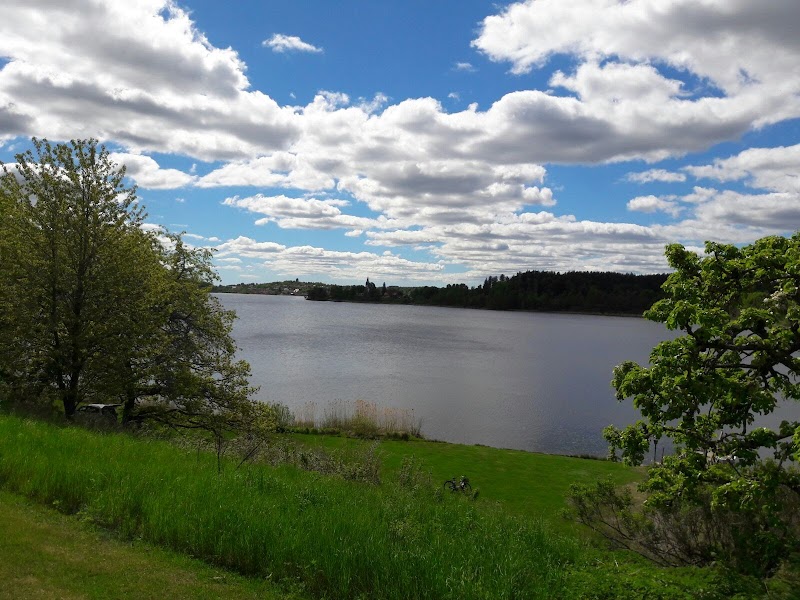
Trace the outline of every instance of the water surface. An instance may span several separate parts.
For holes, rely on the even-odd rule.
[[[240,357],[252,364],[252,384],[261,386],[257,398],[284,403],[295,411],[311,400],[321,407],[330,401],[364,399],[384,406],[412,410],[421,419],[424,436],[447,441],[565,454],[588,453],[603,455],[607,448],[600,431],[608,424],[625,425],[638,417],[630,402],[616,403],[610,383],[613,367],[627,358],[645,363],[653,346],[671,334],[661,325],[638,318],[471,310],[433,307],[314,302],[295,297],[221,294],[221,301],[238,315],[233,335],[241,348]]]

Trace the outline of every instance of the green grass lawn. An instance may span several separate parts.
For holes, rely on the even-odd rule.
[[[584,564],[585,548],[572,534],[556,531],[541,520],[510,515],[491,503],[474,502],[423,486],[403,486],[389,480],[378,486],[286,467],[252,464],[236,469],[237,460],[225,461],[225,468],[218,474],[214,455],[119,433],[97,433],[11,417],[0,417],[0,484],[5,489],[91,520],[127,539],[141,539],[256,578],[263,577],[298,586],[315,597],[408,599],[413,598],[568,598],[570,568]]]
[[[0,598],[214,598],[279,597],[287,589],[318,598],[459,598],[499,599],[504,598],[651,600],[742,598],[721,585],[719,573],[708,569],[661,569],[628,554],[589,547],[557,516],[569,483],[609,476],[622,483],[637,479],[642,474],[614,463],[489,448],[419,441],[382,443],[383,483],[373,485],[285,466],[249,464],[238,470],[234,459],[218,474],[214,454],[118,433],[97,433],[0,415],[0,581]],[[432,473],[434,486],[401,484],[400,465],[405,456],[413,456]],[[465,474],[481,492],[477,502],[442,491],[440,480]],[[365,442],[335,437],[293,436],[305,442],[331,448],[348,448]],[[264,580],[280,582],[280,589],[267,585]],[[217,567],[200,565],[188,555]]]
[[[78,520],[6,492],[0,493],[0,598],[30,599],[140,599],[169,598],[174,600],[220,598],[233,599],[286,599],[292,597],[278,592],[272,584],[261,579],[245,578],[194,559],[140,542],[123,542],[100,530]]]
[[[644,473],[638,469],[632,469],[618,463],[479,446],[474,446],[415,440],[406,442],[387,440],[380,443],[384,478],[393,478],[405,456],[414,456],[429,470],[436,482],[464,475],[468,477],[474,489],[480,490],[480,499],[499,502],[507,510],[517,514],[544,518],[555,524],[559,522],[558,513],[564,506],[564,498],[570,483],[589,482],[610,476],[619,485],[640,480]],[[345,437],[293,434],[293,438],[307,445],[338,449],[372,443]]]

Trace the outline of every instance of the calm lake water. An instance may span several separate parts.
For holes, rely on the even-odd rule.
[[[219,299],[239,316],[233,332],[243,358],[252,365],[252,384],[261,386],[257,398],[282,402],[297,412],[309,401],[316,401],[318,416],[329,401],[364,399],[382,406],[412,410],[422,421],[422,434],[431,439],[562,454],[589,453],[603,455],[607,448],[600,431],[608,424],[626,425],[638,417],[630,402],[616,403],[610,383],[613,367],[627,358],[645,363],[653,346],[671,334],[662,325],[636,318],[534,313],[496,312],[432,307],[313,302],[294,297],[222,294]]]

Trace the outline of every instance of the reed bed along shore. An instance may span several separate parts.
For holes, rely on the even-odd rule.
[[[311,596],[345,598],[564,598],[570,567],[583,561],[584,549],[573,537],[555,533],[539,521],[513,517],[459,495],[444,494],[412,468],[402,469],[397,480],[373,486],[288,468],[249,464],[238,470],[233,462],[219,475],[213,455],[178,449],[172,444],[115,433],[99,434],[72,427],[60,427],[2,415],[0,419],[0,486],[91,520],[128,537],[138,537],[244,573],[299,585]]]
[[[414,413],[413,409],[402,409],[380,406],[373,402],[360,399],[354,401],[336,400],[329,402],[321,408],[313,401],[306,402],[293,413],[292,425],[296,428],[303,428],[323,430],[334,430],[351,433],[360,437],[399,437],[404,436],[421,437],[422,421]]]

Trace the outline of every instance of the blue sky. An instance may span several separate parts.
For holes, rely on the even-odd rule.
[[[664,271],[663,247],[676,241],[698,250],[707,239],[743,245],[765,235],[788,235],[800,228],[800,44],[793,27],[800,19],[797,0],[753,4],[748,0],[537,0],[509,3],[473,1],[289,1],[185,2],[65,0],[59,3],[9,0],[0,10],[0,160],[11,165],[33,136],[57,140],[98,137],[126,167],[148,212],[148,226],[186,232],[189,243],[216,248],[215,264],[224,283],[294,279],[352,283],[370,279],[395,284],[479,283],[488,275],[529,270],[607,270],[644,273]]]

